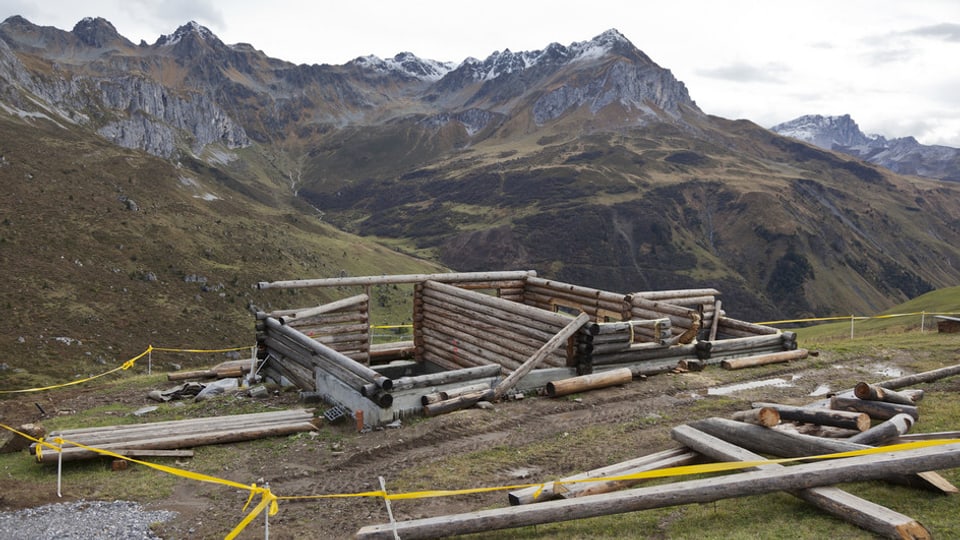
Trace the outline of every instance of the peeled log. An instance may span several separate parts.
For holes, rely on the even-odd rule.
[[[361,528],[355,536],[361,540],[377,539],[392,540],[397,535],[405,540],[441,537],[571,520],[686,504],[710,502],[727,498],[748,496],[779,491],[796,490],[847,482],[879,479],[895,474],[960,467],[960,443],[929,448],[863,456],[797,465],[780,469],[749,472],[633,489],[614,493],[525,505],[375,525]]]
[[[908,432],[914,423],[914,418],[907,414],[899,414],[861,433],[849,438],[847,441],[862,444],[875,445],[879,445],[895,441]]]
[[[633,378],[632,371],[628,368],[621,368],[613,370],[549,382],[546,385],[547,394],[551,397],[558,397],[584,391],[602,388],[631,382]]]
[[[808,349],[795,349],[797,350],[757,355],[746,357],[722,360],[721,367],[728,370],[739,369],[777,363],[781,363],[806,358],[808,354]]]

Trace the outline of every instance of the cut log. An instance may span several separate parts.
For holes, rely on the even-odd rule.
[[[704,362],[698,359],[683,359],[678,362],[677,367],[682,370],[690,371],[694,372],[698,372],[703,370],[705,366]]]
[[[721,367],[725,369],[732,370],[771,364],[776,363],[782,363],[805,358],[808,356],[808,349],[796,349],[796,350],[764,354],[738,358],[726,359],[721,361]]]
[[[816,507],[857,526],[885,538],[898,539],[927,539],[932,538],[929,532],[915,520],[892,510],[855,496],[838,488],[825,486],[791,491],[790,493]],[[759,455],[688,426],[681,425],[673,429],[671,433],[673,439],[695,451],[719,461],[760,461],[765,459]],[[784,465],[776,464],[768,464],[750,470],[782,470]]]
[[[904,413],[912,416],[915,420],[919,420],[919,411],[917,407],[909,405],[904,405],[879,401],[864,400],[857,398],[846,398],[837,396],[833,396],[830,401],[830,408],[836,410],[843,410],[867,413],[872,418],[880,420],[887,420],[898,414]]]
[[[909,396],[895,391],[895,390],[883,388],[881,385],[876,385],[863,382],[859,382],[854,389],[854,395],[860,399],[886,402],[913,406],[916,402]]]
[[[624,513],[654,508],[696,503],[781,491],[804,489],[846,482],[879,479],[893,474],[938,469],[948,469],[960,466],[960,443],[936,447],[832,460],[828,462],[809,463],[773,470],[764,470],[634,489],[607,494],[495,509],[375,525],[361,528],[355,536],[361,540],[379,539],[390,540],[397,535],[405,540],[442,537]]]
[[[429,404],[424,407],[424,412],[426,416],[434,416],[470,407],[481,401],[490,400],[494,397],[493,389],[489,390],[479,391],[461,395],[447,400]]]
[[[817,408],[800,407],[764,402],[752,403],[753,407],[775,408],[778,412],[781,419],[843,428],[863,432],[871,427],[871,418],[866,413]]]
[[[692,464],[700,459],[700,455],[685,448],[675,448],[607,466],[564,478],[554,482],[549,482],[544,485],[526,488],[510,492],[508,496],[511,505],[517,505],[543,502],[560,498],[573,498],[584,495],[600,493],[598,484],[607,484],[609,488],[617,487],[610,482],[584,483],[568,483],[587,479],[614,476],[621,476],[646,471]],[[617,489],[628,487],[628,485],[620,485]],[[605,492],[614,491],[609,489]]]
[[[732,419],[738,421],[766,427],[773,427],[780,423],[781,416],[777,409],[772,407],[758,407],[751,410],[733,412]]]
[[[580,392],[622,384],[626,384],[632,381],[633,375],[629,368],[620,368],[612,370],[560,380],[548,382],[546,385],[546,390],[549,397],[558,397]]]
[[[893,442],[899,439],[903,435],[907,433],[914,423],[914,418],[907,414],[899,414],[867,430],[848,439],[849,442],[876,446]]]

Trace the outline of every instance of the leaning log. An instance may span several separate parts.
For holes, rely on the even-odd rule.
[[[833,396],[830,401],[830,409],[853,411],[866,413],[875,419],[882,420],[887,420],[898,414],[904,413],[912,416],[915,420],[919,420],[919,409],[915,406],[890,403],[879,401],[863,400],[858,398],[848,398],[837,396]]]
[[[758,402],[751,405],[756,408],[773,408],[777,410],[781,419],[843,428],[863,432],[871,427],[871,418],[866,413],[817,408],[800,407],[764,402]]]
[[[637,479],[633,484],[616,486],[608,485],[606,491],[599,491],[597,484],[612,484],[600,480],[596,483],[581,482],[586,479],[628,475],[646,471],[693,464],[701,457],[696,453],[682,447],[663,451],[570,476],[543,485],[525,488],[510,492],[508,498],[511,505],[518,505],[543,502],[560,498],[568,498],[613,491],[641,482]],[[621,482],[632,482],[625,480]]]
[[[960,466],[960,443],[938,447],[862,456],[798,465],[775,470],[764,470],[634,489],[607,494],[459,514],[397,522],[363,527],[357,533],[356,538],[363,540],[376,539],[393,539],[397,535],[405,540],[456,535],[595,517],[684,504],[712,502],[718,500],[781,491],[804,489],[847,482],[879,479],[898,473],[910,473],[926,470],[955,468]]]
[[[628,368],[621,368],[603,372],[560,380],[548,382],[546,386],[547,395],[551,397],[558,397],[580,392],[622,384],[626,384],[632,381],[633,377],[631,370]]]
[[[885,507],[857,497],[838,488],[824,486],[790,491],[791,494],[822,510],[882,537],[894,539],[927,539],[932,538],[929,532],[915,520]],[[764,457],[688,426],[681,425],[673,429],[671,433],[673,439],[704,455],[720,461],[762,461]],[[782,470],[785,466],[778,464],[768,464],[750,470]]]
[[[499,400],[523,378],[557,348],[565,344],[567,340],[579,331],[581,327],[589,321],[589,316],[581,313],[547,342],[533,355],[502,381],[498,384],[494,391],[495,399]]]

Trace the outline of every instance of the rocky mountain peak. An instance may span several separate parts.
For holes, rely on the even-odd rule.
[[[397,53],[393,58],[384,60],[374,55],[359,57],[351,61],[346,65],[359,67],[383,73],[394,73],[404,76],[429,81],[437,81],[457,66],[453,63],[447,62],[439,62],[434,60],[422,59],[410,52]]]
[[[126,44],[131,44],[129,41],[122,37],[111,23],[105,19],[100,17],[87,17],[78,22],[73,28],[72,33],[83,43],[91,47],[101,48],[118,41],[122,42]]]
[[[179,27],[173,34],[160,36],[154,45],[158,47],[165,46],[174,46],[183,41],[196,40],[214,45],[223,45],[222,41],[209,29],[194,21],[191,21]]]
[[[805,115],[769,128],[773,132],[809,143],[821,148],[841,152],[884,167],[898,173],[930,177],[945,180],[960,181],[960,149],[941,146],[922,145],[913,137],[888,139],[880,135],[865,135],[849,114],[839,116]]]

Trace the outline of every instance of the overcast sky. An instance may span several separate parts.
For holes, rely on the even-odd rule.
[[[943,144],[960,148],[960,0],[809,0],[786,2],[763,0],[585,0],[487,0],[471,2],[444,0],[354,0],[337,2],[281,0],[0,0],[0,18],[20,14],[35,24],[69,30],[84,16],[104,16],[130,41],[151,43],[190,20],[206,26],[227,44],[247,42],[272,57],[299,63],[340,64],[371,53],[385,59],[405,50],[427,59],[459,62],[470,56],[482,59],[495,51],[541,50],[554,41],[564,45],[589,39],[614,27],[642,51],[685,83],[692,97],[705,112],[732,119],[746,118],[766,127],[806,114],[851,115],[865,133],[896,137],[912,135],[925,144]]]

